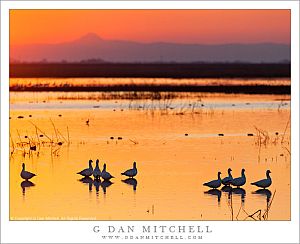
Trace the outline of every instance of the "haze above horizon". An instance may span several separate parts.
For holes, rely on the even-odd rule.
[[[240,43],[244,44],[263,43],[273,43],[290,44],[290,12],[287,10],[10,10],[10,45],[23,44],[51,44],[74,41],[79,37],[90,33],[94,33],[105,40],[122,40],[146,43],[161,42],[191,44],[217,44]]]

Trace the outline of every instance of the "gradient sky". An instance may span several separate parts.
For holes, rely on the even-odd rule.
[[[10,10],[10,40],[12,44],[55,43],[74,40],[90,32],[96,33],[104,39],[127,40],[146,42],[155,42],[159,41],[183,43],[197,43],[210,44],[233,43],[256,43],[263,42],[290,43],[290,10]]]

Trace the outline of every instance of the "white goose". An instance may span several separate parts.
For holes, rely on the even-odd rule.
[[[107,181],[111,179],[112,178],[114,178],[114,176],[113,176],[108,172],[106,170],[106,163],[104,163],[103,168],[101,175],[102,178]]]
[[[269,170],[267,170],[266,173],[267,178],[265,179],[264,179],[251,183],[251,185],[255,185],[256,186],[264,189],[268,187],[272,184],[272,181],[270,175],[271,171]]]
[[[221,176],[220,178],[221,172],[218,172],[218,178],[217,180],[213,180],[209,182],[204,183],[204,184],[202,185],[207,186],[214,189],[220,187],[221,185]]]
[[[230,167],[228,170],[228,176],[223,179],[222,180],[222,184],[226,186],[228,186],[232,183],[231,182],[233,179],[231,172],[232,171]]]
[[[238,187],[243,186],[246,182],[245,169],[242,169],[241,173],[241,177],[235,178],[231,181],[231,184],[234,186]]]
[[[125,176],[133,178],[133,177],[137,175],[138,171],[137,172],[136,162],[133,163],[133,168],[131,169],[126,170],[125,172],[121,173],[121,175],[125,175]]]
[[[99,167],[99,159],[96,160],[96,165],[93,171],[93,175],[95,179],[100,179],[101,175],[101,171]]]
[[[90,158],[89,163],[89,168],[87,168],[77,173],[78,174],[83,175],[81,176],[87,177],[91,176],[93,173],[92,161],[93,162]]]
[[[27,181],[33,177],[37,175],[28,171],[25,171],[25,165],[26,164],[22,163],[22,170],[20,174],[21,178],[25,179]]]

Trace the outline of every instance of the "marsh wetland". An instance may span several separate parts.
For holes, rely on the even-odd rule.
[[[191,220],[290,220],[290,185],[291,158],[290,153],[290,95],[259,95],[187,92],[117,92],[56,92],[10,91],[10,220]],[[229,166],[234,177],[240,176],[242,167],[246,170],[247,183],[241,188],[228,191],[224,189],[210,190],[202,184],[209,180],[217,178],[217,171],[222,172],[221,178],[226,177]],[[76,172],[87,167],[89,159],[99,159],[101,168],[105,162],[111,174],[115,176],[109,184],[89,179],[82,179]],[[272,185],[266,190],[260,190],[249,183],[264,178],[267,169],[271,169]],[[125,169],[131,167],[133,161],[137,161],[138,175],[130,180],[120,174]],[[19,177],[24,162],[27,169],[37,174],[31,181],[25,182]],[[268,80],[248,80],[248,84],[266,84]],[[11,79],[11,85],[27,83],[21,79]],[[273,81],[272,85],[289,83],[289,79]],[[186,82],[208,82],[200,79]],[[142,82],[130,78],[129,82]],[[42,82],[32,79],[30,85],[35,82]],[[172,84],[173,79],[164,79]],[[76,78],[76,85],[81,80]],[[235,83],[244,82],[237,79]]]

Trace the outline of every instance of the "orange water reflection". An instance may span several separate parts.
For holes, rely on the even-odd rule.
[[[234,220],[241,206],[250,214],[259,209],[263,210],[276,190],[268,220],[290,220],[290,157],[289,153],[290,129],[285,130],[290,114],[290,109],[265,109],[215,110],[201,113],[166,114],[158,112],[148,113],[142,110],[131,110],[117,111],[98,109],[57,109],[11,110],[10,131],[15,150],[10,159],[10,219],[88,219],[111,220],[232,220],[232,214],[229,203],[232,201]],[[239,176],[242,168],[246,169],[247,182],[243,189],[230,193],[226,190],[211,191],[202,185],[206,181],[215,179],[218,171],[222,171],[222,177],[227,176],[227,167],[231,167],[234,177]],[[101,168],[105,161],[109,171],[116,177],[109,183],[99,182],[92,179],[81,180],[76,172],[87,167],[90,158],[95,161],[99,157]],[[16,142],[36,139],[36,131],[30,120],[51,138],[63,141],[62,146],[50,146],[45,143],[41,148],[23,157],[23,149],[16,147]],[[258,189],[250,185],[251,182],[264,178],[266,169],[270,169],[273,183],[268,191],[254,192]],[[19,175],[22,161],[26,163],[26,169],[37,174],[32,180],[33,185],[25,187]],[[256,135],[255,126],[268,132],[269,142],[259,148],[255,136],[247,136],[248,132]],[[139,171],[135,180],[128,180],[119,174],[130,167],[135,160]],[[70,145],[65,142],[67,135],[67,126],[69,131]],[[246,214],[241,210],[238,220],[244,219]],[[56,135],[51,120],[61,135]],[[47,142],[47,138],[43,136],[38,139]],[[16,119],[21,113],[24,119]],[[280,144],[283,136],[285,141]],[[89,126],[85,123],[89,119]],[[222,137],[217,135],[223,133]]]

